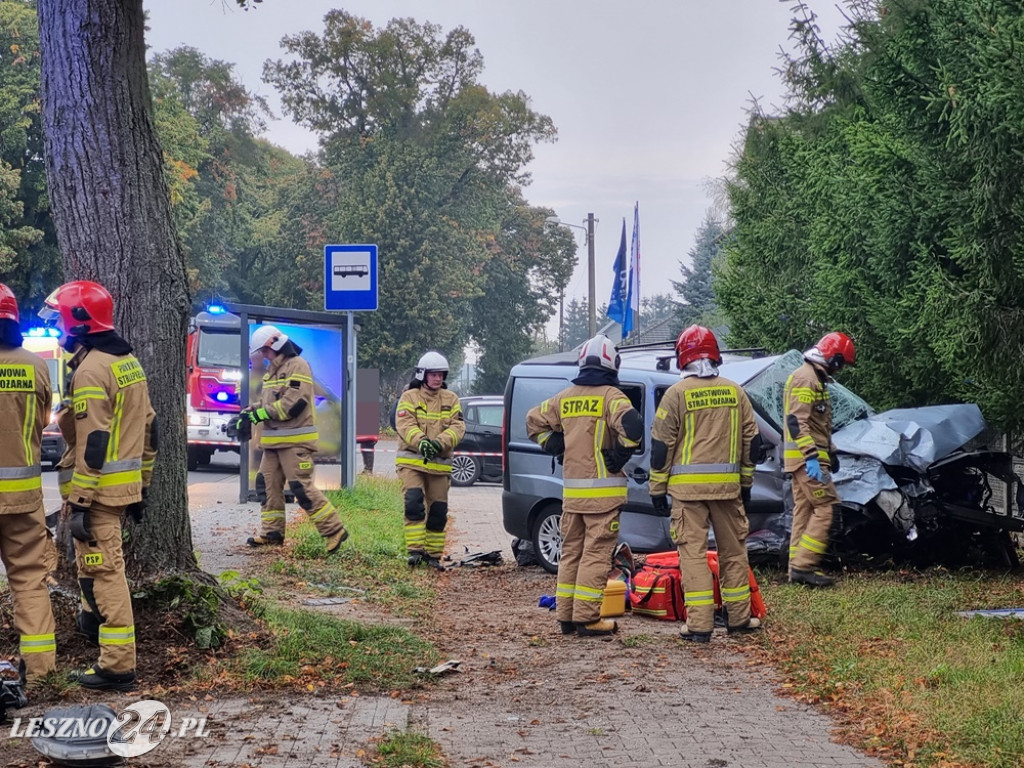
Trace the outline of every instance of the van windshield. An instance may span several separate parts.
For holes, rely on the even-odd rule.
[[[200,367],[207,367],[240,368],[240,339],[238,333],[216,333],[200,329],[197,356],[197,362]]]

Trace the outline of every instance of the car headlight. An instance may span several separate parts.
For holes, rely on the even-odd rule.
[[[210,418],[211,417],[199,414],[188,414],[188,426],[210,426]]]

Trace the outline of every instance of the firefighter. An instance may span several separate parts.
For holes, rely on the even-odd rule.
[[[446,380],[449,370],[448,360],[437,351],[428,351],[418,360],[414,378],[400,396],[395,413],[395,425],[399,440],[396,462],[397,473],[402,484],[404,505],[404,534],[409,566],[414,567],[423,563],[431,567],[440,568],[445,545],[448,510],[448,494],[451,478],[452,453],[465,435],[465,425],[458,396],[447,388]]]
[[[617,630],[616,622],[600,618],[600,610],[618,536],[620,510],[627,498],[627,480],[622,470],[635,451],[643,434],[643,419],[618,386],[619,355],[609,338],[600,334],[584,343],[578,357],[579,372],[572,385],[530,410],[525,418],[529,437],[563,464],[563,498],[561,520],[562,543],[556,583],[556,615],[563,635],[607,636]]]
[[[112,296],[103,286],[91,281],[73,281],[58,287],[46,300],[39,316],[61,328],[64,348],[73,355],[69,363],[72,373],[68,392],[73,405],[58,421],[74,462],[65,505],[74,545],[81,600],[78,625],[100,645],[98,662],[73,677],[81,686],[92,689],[131,690],[135,683],[136,650],[133,614],[122,547],[122,521],[126,514],[141,524],[158,443],[157,427],[145,373],[132,353],[132,348],[114,329]]]
[[[721,593],[729,633],[759,631],[760,619],[751,617],[749,575],[746,541],[749,528],[745,507],[749,504],[754,472],[751,446],[758,431],[751,403],[741,386],[719,374],[720,350],[714,334],[704,326],[692,325],[681,332],[675,346],[681,380],[668,389],[658,407],[652,429],[650,492],[655,510],[671,513],[673,536],[678,546],[687,620],[681,631],[682,640],[709,643],[714,623],[714,585],[707,559],[709,525],[713,529],[718,552]]]
[[[37,355],[22,348],[17,300],[8,286],[0,283],[0,433],[8,436],[0,441],[0,557],[5,568],[12,598],[15,627],[20,637],[20,654],[28,681],[33,681],[55,669],[55,623],[46,583],[53,547],[45,524],[40,457],[42,430],[49,420],[52,394],[47,365]]]
[[[259,406],[244,409],[238,417],[250,426],[263,425],[259,440],[263,453],[255,481],[257,496],[261,503],[261,532],[247,540],[248,546],[283,545],[286,525],[284,487],[286,483],[300,506],[324,538],[327,553],[335,553],[348,535],[336,508],[315,485],[313,459],[319,438],[315,417],[314,381],[310,366],[301,356],[302,350],[284,333],[272,325],[263,325],[254,330],[250,344],[250,356],[262,354],[268,366],[262,380]]]
[[[822,337],[816,345],[804,353],[804,363],[789,376],[784,389],[784,470],[790,474],[793,499],[793,516],[789,556],[789,577],[791,582],[805,584],[812,587],[830,587],[835,579],[819,571],[819,567],[828,547],[834,505],[839,499],[831,475],[840,468],[832,438],[832,414],[828,382],[845,365],[855,366],[855,349],[853,341],[842,332],[831,332]]]

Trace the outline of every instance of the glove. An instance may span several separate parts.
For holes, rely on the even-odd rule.
[[[833,474],[839,471],[840,467],[840,461],[838,455],[835,453],[829,452],[830,466],[830,470]]]
[[[246,415],[251,425],[259,424],[259,423],[270,420],[269,414],[265,408],[262,407],[242,412]]]
[[[671,506],[668,501],[667,494],[656,495],[652,494],[651,499],[654,510],[659,513],[668,514],[670,513]]]
[[[147,506],[147,501],[148,489],[143,488],[141,501],[130,504],[126,507],[126,514],[132,518],[136,525],[142,524],[144,522]]]
[[[248,418],[248,414],[241,414],[229,422],[226,432],[229,438],[243,442],[252,440],[252,421]]]
[[[74,539],[83,542],[94,541],[89,523],[88,512],[87,508],[79,506],[73,504],[69,504],[70,512],[69,521],[71,533]]]
[[[434,449],[434,456],[439,455],[444,449],[444,447],[439,440],[430,440],[431,443]]]
[[[608,471],[615,473],[621,470],[633,455],[634,449],[618,445],[613,448],[601,450]]]
[[[557,458],[561,458],[565,450],[565,445],[564,434],[560,432],[553,432],[546,441],[543,448],[549,454]]]
[[[817,457],[813,457],[805,459],[805,466],[807,475],[811,478],[820,483],[823,482],[823,476],[821,467]]]
[[[436,455],[436,444],[430,440],[425,438],[420,441],[418,448],[419,453],[425,457],[423,458],[430,459]]]

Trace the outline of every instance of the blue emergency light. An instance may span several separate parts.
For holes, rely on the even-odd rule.
[[[60,329],[49,327],[33,327],[28,329],[27,329],[24,335],[30,337],[47,337],[60,338]]]
[[[225,307],[221,305],[217,304],[208,305],[206,311],[211,314],[216,315],[225,314],[227,311]]]

